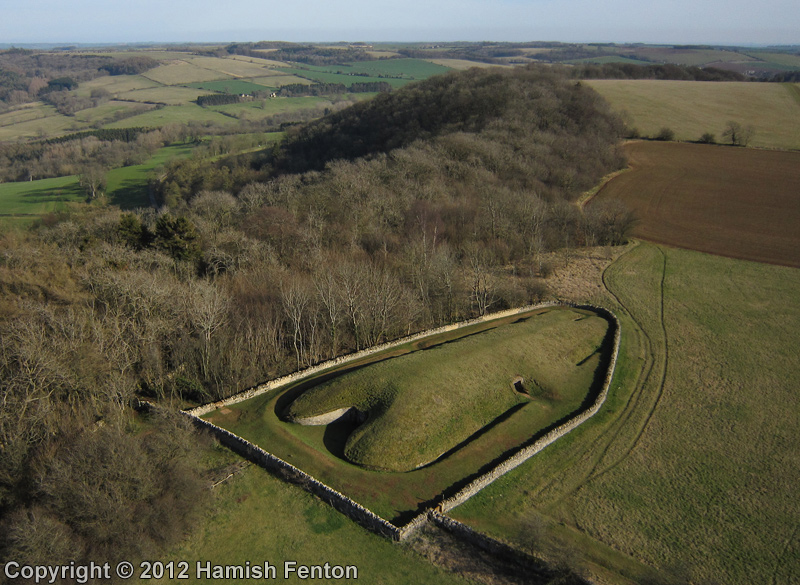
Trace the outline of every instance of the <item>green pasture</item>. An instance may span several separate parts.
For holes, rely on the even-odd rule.
[[[405,545],[400,545],[366,531],[326,504],[296,486],[289,485],[255,466],[251,466],[212,489],[212,505],[205,510],[199,527],[191,532],[181,546],[165,553],[164,563],[186,561],[190,563],[189,582],[194,583],[196,562],[218,565],[262,565],[266,561],[278,567],[277,580],[283,582],[283,565],[286,560],[306,565],[355,565],[358,569],[358,582],[388,585],[406,585],[411,583],[464,584],[468,582],[454,574],[441,570]],[[217,446],[217,464],[234,464],[238,458]],[[284,582],[302,582],[293,577]],[[341,583],[357,583],[352,580],[342,580]],[[158,583],[170,582],[165,578]]]
[[[78,88],[74,90],[77,95],[87,97],[91,95],[92,90],[103,89],[109,92],[112,96],[117,97],[130,91],[145,89],[151,89],[157,87],[161,87],[161,84],[140,75],[120,75],[118,76],[106,76],[100,77],[81,83]]]
[[[448,67],[436,64],[426,60],[418,59],[404,59],[386,59],[375,61],[358,62],[349,64],[347,71],[366,73],[376,76],[384,75],[397,76],[417,80],[425,79],[434,75],[444,73],[450,70]]]
[[[196,100],[199,95],[208,95],[208,91],[194,89],[189,87],[177,86],[160,86],[160,87],[140,89],[120,94],[120,99],[132,100],[136,102],[152,102],[161,103],[169,105],[184,105],[192,103]]]
[[[796,70],[800,69],[800,55],[789,53],[758,51],[748,52],[748,56],[763,62],[759,65],[768,66],[775,69],[790,70]]]
[[[348,71],[344,66],[337,66],[329,68],[331,70],[323,70],[304,66],[302,67],[283,67],[279,69],[287,74],[307,78],[314,82],[343,84],[348,86],[354,83],[383,82],[389,83],[392,87],[397,88],[409,83],[412,79],[380,78],[376,76],[366,76],[350,75],[346,73],[337,73],[337,71]]]
[[[184,60],[193,65],[209,70],[215,71],[220,74],[218,78],[229,76],[237,78],[247,78],[268,75],[272,69],[276,64],[285,65],[285,63],[279,62],[270,63],[260,59],[240,56],[233,56],[224,58],[201,56],[194,56]]]
[[[99,106],[75,112],[74,119],[87,125],[101,124],[112,121],[115,115],[123,114],[127,114],[155,107],[149,104],[140,104],[123,101],[118,101],[114,100],[99,105]]]
[[[83,202],[86,198],[85,193],[78,187],[77,176],[71,176],[12,183],[0,183],[0,216],[10,219],[13,218],[22,221],[33,220],[47,213],[63,210],[71,202]]]
[[[216,124],[224,125],[235,123],[235,121],[209,108],[204,108],[195,104],[173,105],[151,111],[106,125],[107,128],[150,127],[154,128],[174,123],[185,124],[192,122],[198,122],[202,123],[209,122]]]
[[[800,321],[800,271],[640,243],[607,269],[604,280],[623,321],[623,344],[618,378],[605,409],[593,420],[499,480],[453,512],[454,517],[528,551],[567,551],[574,564],[583,564],[613,583],[640,583],[653,578],[652,570],[696,583],[790,583],[800,579],[800,501],[797,497],[800,469],[796,380],[800,378],[800,355],[795,350]]]
[[[0,183],[0,223],[6,227],[23,227],[46,214],[66,209],[70,203],[79,203],[86,202],[86,193],[80,188],[77,175],[13,183]],[[162,148],[144,164],[109,170],[106,176],[106,192],[109,202],[126,209],[149,206],[147,183],[151,172],[171,159],[187,157],[191,154],[192,145],[175,145]]]
[[[0,114],[0,141],[14,140],[20,138],[32,138],[51,137],[66,133],[74,130],[83,129],[84,125],[72,118],[59,114],[53,106],[41,104],[31,108],[35,113],[27,111],[23,114],[19,111],[10,112],[4,115],[12,114],[14,117],[6,119],[9,123],[4,123],[4,118]],[[16,116],[21,117],[20,121],[14,121]]]
[[[603,337],[607,322],[589,313],[564,309],[552,309],[523,320],[517,317],[448,334],[442,339],[409,345],[370,358],[370,362],[386,360],[354,371],[360,364],[351,364],[338,380],[348,377],[364,384],[379,384],[393,374],[389,383],[409,394],[417,392],[416,397],[386,397],[394,388],[376,388],[375,397],[367,396],[362,386],[344,390],[356,400],[374,401],[377,409],[363,426],[368,427],[364,443],[388,458],[380,462],[383,468],[410,452],[412,466],[448,454],[430,465],[400,474],[363,468],[348,461],[345,451],[349,436],[358,429],[354,423],[337,422],[326,426],[307,426],[281,421],[277,415],[285,412],[299,392],[315,384],[327,383],[332,371],[305,382],[210,413],[206,418],[261,446],[349,496],[386,518],[403,524],[420,505],[460,485],[468,478],[579,408],[598,379],[600,358],[595,352]],[[492,345],[505,333],[518,340],[516,330],[524,337],[526,331],[539,342],[523,343],[529,350],[520,362],[504,355]],[[460,351],[466,341],[473,359],[468,371],[458,374],[456,366],[445,361]],[[536,371],[526,379],[531,398],[515,396],[510,384],[515,376]],[[403,354],[416,351],[432,370],[427,372],[417,364],[407,373]],[[338,408],[337,396],[330,395],[318,397],[320,402],[329,401],[315,412]],[[499,404],[490,404],[486,396],[506,394]],[[420,389],[410,383],[415,373],[420,379]],[[465,395],[459,384],[472,386]],[[417,447],[426,450],[422,456],[414,451]],[[482,345],[485,355],[474,349]],[[500,385],[493,389],[491,377]]]
[[[143,77],[165,85],[177,85],[189,83],[215,80],[234,77],[215,70],[209,69],[202,66],[196,65],[184,59],[181,59],[161,65],[142,74]]]
[[[716,49],[698,49],[675,47],[637,47],[633,49],[620,48],[620,54],[632,54],[657,63],[672,63],[691,66],[703,66],[721,62],[744,62],[755,61],[752,57],[735,51]]]
[[[54,107],[39,102],[35,102],[0,114],[0,127],[6,127],[21,123],[44,118],[57,114]]]
[[[187,85],[192,88],[222,93],[235,94],[239,95],[244,94],[250,94],[256,92],[269,90],[266,86],[260,85],[249,81],[239,80],[226,80],[222,81],[201,82]]]
[[[258,99],[235,104],[228,104],[216,106],[209,106],[207,109],[224,114],[253,120],[271,116],[277,114],[328,106],[333,103],[324,97],[306,96],[291,98],[270,98]],[[359,96],[364,94],[353,94]]]
[[[106,174],[107,186],[106,191],[110,203],[117,205],[123,209],[130,209],[150,206],[148,191],[148,181],[152,172],[172,159],[186,158],[191,155],[193,145],[173,145],[159,149],[154,156],[141,165],[134,165],[111,170]]]
[[[749,146],[767,148],[800,149],[800,105],[795,99],[791,84],[728,82],[667,81],[653,80],[591,80],[586,82],[603,96],[626,120],[628,124],[638,129],[643,136],[655,136],[664,126],[673,129],[677,140],[689,141],[698,140],[706,131],[714,134],[719,142],[724,141],[722,134],[728,121],[735,121],[744,126],[751,126],[756,130]]]
[[[252,82],[274,90],[286,85],[293,84],[311,84],[313,81],[293,75],[287,75],[282,71],[278,71],[279,74],[274,76],[253,78]]]

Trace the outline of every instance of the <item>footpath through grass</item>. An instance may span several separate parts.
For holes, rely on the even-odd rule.
[[[640,581],[648,576],[647,566],[698,583],[791,583],[800,579],[800,501],[796,495],[800,479],[800,437],[796,431],[800,422],[796,381],[800,378],[800,354],[796,351],[800,326],[800,270],[725,258],[642,243],[606,271],[606,284],[627,313],[622,323],[639,329],[623,336],[621,383],[599,418],[505,477],[452,513],[479,529],[528,549],[546,549],[555,542],[580,553],[572,555],[602,574],[606,566],[616,573],[611,582]]]

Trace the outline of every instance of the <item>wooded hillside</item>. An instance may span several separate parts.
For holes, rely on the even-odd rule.
[[[570,201],[623,162],[617,146],[622,126],[592,89],[546,70],[532,68],[509,71],[467,71],[412,85],[298,128],[275,150],[213,163],[177,162],[166,170],[158,192],[170,209],[123,214],[108,206],[49,216],[32,232],[0,239],[0,369],[3,403],[0,413],[0,545],[3,557],[33,563],[145,554],[184,534],[191,516],[185,506],[197,507],[204,483],[182,457],[194,448],[180,422],[158,419],[142,434],[129,409],[138,396],[175,404],[220,398],[266,379],[337,355],[431,326],[537,300],[546,295],[546,252],[624,240],[631,217],[623,208],[595,206],[585,215]]]

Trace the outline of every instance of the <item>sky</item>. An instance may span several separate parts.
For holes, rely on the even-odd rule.
[[[0,0],[0,44],[51,43],[212,42],[275,40],[319,42],[338,41],[535,41],[700,44],[800,44],[800,4],[795,0],[663,0],[659,2],[635,0],[329,0]]]

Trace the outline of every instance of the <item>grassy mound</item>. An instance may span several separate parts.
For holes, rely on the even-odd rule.
[[[589,389],[599,361],[599,350],[608,326],[604,319],[583,311],[555,309],[477,334],[377,363],[341,376],[309,389],[291,404],[286,415],[294,420],[317,416],[346,407],[353,407],[366,414],[366,421],[353,431],[345,444],[345,456],[354,463],[373,468],[395,471],[407,471],[431,462],[518,405],[549,408],[561,399],[561,393],[577,385]],[[512,385],[520,376],[522,380],[522,394]]]

